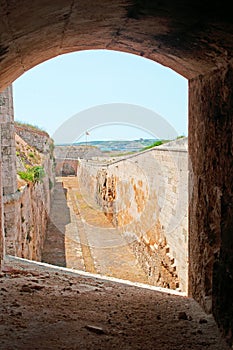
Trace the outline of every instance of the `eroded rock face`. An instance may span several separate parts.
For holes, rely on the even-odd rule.
[[[54,184],[53,159],[52,148],[53,142],[45,132],[27,127],[20,126],[20,128],[16,127],[16,131],[20,131],[22,138],[15,133],[15,141],[16,147],[15,158],[17,158],[17,171],[27,172],[28,167],[43,167],[44,176],[36,181],[26,181],[18,176],[16,183],[17,191],[3,196],[4,206],[4,222],[5,244],[6,253],[20,257],[40,261],[41,259],[41,254],[44,242],[48,219],[50,211],[51,197]],[[3,176],[7,177],[6,165],[3,170]],[[30,144],[25,141],[26,139]]]
[[[190,156],[194,175],[189,179],[193,189],[190,205],[190,293],[208,309],[211,310],[211,302],[213,302],[212,309],[219,323],[224,326],[227,331],[231,332],[232,327],[233,311],[231,300],[233,289],[233,282],[232,278],[233,272],[233,241],[232,237],[233,227],[233,200],[232,177],[233,167],[232,156],[233,152],[232,137],[233,124],[232,120],[233,102],[232,88],[233,74],[233,64],[227,67],[207,76],[196,79],[190,82],[190,135],[189,139],[190,149]]]
[[[84,193],[88,193],[87,197],[95,200],[108,218],[126,239],[144,270],[150,282],[154,285],[187,291],[187,284],[188,266],[187,262],[188,250],[188,187],[187,183],[188,177],[188,154],[185,146],[176,142],[174,147],[163,145],[146,152],[139,153],[111,163],[106,166],[93,162],[81,160],[79,168],[79,181]]]

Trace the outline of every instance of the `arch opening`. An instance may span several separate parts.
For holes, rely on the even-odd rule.
[[[147,152],[146,155],[140,155],[138,160],[135,158],[138,170],[141,169],[143,173],[143,156],[147,160],[149,172],[153,172],[153,168],[160,167],[165,173],[165,166],[159,163],[164,156],[170,164],[172,169],[169,170],[171,174],[165,176],[169,177],[169,184],[166,184],[164,178],[159,179],[159,174],[157,174],[157,183],[155,184],[153,179],[150,179],[150,184],[146,185],[149,174],[144,174],[144,179],[133,179],[139,171],[135,168],[128,180],[123,166],[120,178],[114,191],[117,191],[118,201],[126,202],[131,199],[127,197],[127,193],[131,196],[131,191],[135,192],[135,198],[132,200],[137,202],[137,208],[129,208],[129,212],[133,212],[127,216],[133,215],[133,217],[139,215],[144,221],[148,221],[146,217],[153,217],[152,221],[147,223],[147,230],[141,230],[140,227],[145,226],[140,220],[135,219],[131,224],[126,227],[126,223],[123,217],[127,214],[120,210],[115,213],[111,212],[112,205],[117,206],[118,204],[114,202],[110,204],[110,188],[109,188],[105,197],[105,203],[100,203],[101,199],[96,192],[97,202],[103,206],[102,209],[107,217],[108,217],[115,226],[117,221],[117,227],[122,234],[130,236],[129,231],[134,235],[134,253],[144,267],[143,267],[150,279],[148,283],[156,284],[156,283],[163,287],[169,287],[172,285],[172,289],[182,290],[183,292],[187,291],[187,245],[188,241],[187,234],[188,230],[187,211],[187,159],[183,160],[172,153],[173,151],[172,146],[170,149],[163,151],[162,149],[157,153],[165,152],[160,160],[154,160],[155,155],[154,155],[153,151]],[[55,132],[52,136],[59,143],[63,144],[67,143],[66,147],[68,147],[65,156],[62,157],[58,155],[56,161],[57,174],[62,175],[66,173],[70,175],[75,175],[79,167],[77,164],[78,158],[76,154],[76,159],[72,159],[69,148],[75,143],[75,138],[85,130],[89,130],[92,137],[93,133],[90,127],[91,123],[100,127],[105,122],[106,123],[111,121],[112,128],[116,131],[116,125],[121,126],[124,131],[124,123],[128,123],[132,127],[133,122],[137,128],[141,130],[141,136],[146,137],[154,137],[155,139],[152,138],[151,142],[156,141],[156,139],[169,140],[175,139],[178,135],[178,134],[172,125],[164,118],[153,111],[138,105],[134,105],[125,103],[116,103],[106,104],[95,106],[81,112],[65,121]],[[172,96],[171,90],[168,92],[171,81],[175,84],[175,79],[173,73],[161,67],[162,72],[160,74],[158,69],[153,72],[151,69],[152,65],[148,62],[148,67],[143,68],[143,59],[135,58],[136,64],[132,58],[125,54],[121,54],[128,62],[128,67],[133,65],[133,67],[129,73],[129,80],[135,77],[135,67],[137,66],[139,72],[142,71],[140,76],[148,74],[149,78],[139,79],[138,84],[142,85],[141,89],[138,93],[138,97],[142,92],[145,94],[151,90],[152,90],[151,85],[152,75],[153,75],[162,81],[158,75],[165,74],[165,81],[171,73],[171,78],[168,83],[164,84],[163,90],[167,92],[166,97],[163,102],[165,111],[167,107],[167,99],[171,105],[177,97]],[[181,196],[181,192],[185,193],[186,193],[185,198],[182,202],[183,217],[177,218],[178,221],[182,220],[186,221],[181,225],[185,226],[183,232],[182,237],[180,234],[180,243],[183,239],[183,255],[181,256],[179,252],[175,253],[177,243],[171,248],[172,242],[178,242],[176,224],[175,227],[171,228],[174,224],[169,217],[175,213],[179,216],[176,208],[180,206],[178,197]],[[177,177],[180,170],[177,169],[178,163],[176,162],[184,163],[182,171],[186,174],[186,178],[175,180],[179,182],[178,186],[173,186],[173,178],[172,171],[174,170],[176,174],[175,177]],[[154,257],[150,258],[150,254],[154,256],[157,254],[155,250],[159,248],[160,246],[160,254],[164,264],[156,262],[157,266],[163,265],[163,272],[159,272],[153,264]],[[167,219],[163,209],[168,205],[167,199],[170,193],[175,197],[175,191],[177,191],[177,198],[174,198],[173,204],[170,205],[170,213]],[[119,59],[119,53],[115,53],[117,57],[113,59],[112,66],[117,62],[118,62],[117,74],[121,69],[125,75],[126,67],[121,63],[123,59]],[[114,99],[122,98],[126,99],[127,89],[123,90],[122,96],[118,91],[118,95],[113,93]],[[125,183],[128,181],[130,189],[126,190],[125,197],[123,200],[124,195],[121,183]],[[109,83],[106,79],[106,76],[101,77],[104,81],[101,87],[103,96],[105,91],[103,87],[106,83],[107,87]],[[187,158],[187,143],[186,146],[182,145],[181,148],[184,147],[181,151],[181,155]],[[170,242],[165,233],[165,226],[169,226]],[[112,84],[114,87],[114,83],[119,84],[118,89],[122,90],[122,83],[115,79]],[[159,210],[162,211],[164,217],[161,222],[158,218],[159,214]],[[101,183],[96,183],[95,185],[94,193],[101,187]],[[145,103],[148,103],[152,96],[156,95],[154,89],[152,94],[147,98]],[[125,237],[120,246],[127,245],[127,239],[130,237]],[[180,266],[182,282],[179,282],[178,273],[179,266]],[[130,97],[129,100],[133,101],[133,95],[136,90],[128,93]],[[101,50],[97,55],[97,63],[101,54],[106,56],[106,51],[104,54]],[[174,152],[179,153],[179,145],[176,143]],[[44,72],[47,72],[46,77],[49,81],[49,74],[44,64]],[[65,95],[63,89],[62,93],[64,102],[68,96]],[[149,250],[146,259],[143,255],[145,250]],[[151,237],[149,246],[147,247],[148,234]],[[184,190],[181,191],[181,181],[184,181]],[[85,77],[88,81],[88,86],[92,84],[89,77]],[[44,97],[37,95],[39,101],[44,100]],[[135,181],[139,183],[131,186],[130,181]],[[101,163],[103,158],[99,158],[99,167],[101,170]],[[144,202],[145,197],[148,202],[146,210]],[[52,90],[52,95],[55,95],[55,91],[49,85],[49,89]],[[51,74],[52,78],[56,74],[53,68]],[[145,183],[145,188],[139,188],[141,183]],[[111,65],[106,58],[105,65]],[[90,99],[93,97],[89,91],[88,98]],[[150,132],[152,136],[145,132],[146,128]],[[79,181],[84,190],[85,184]],[[54,221],[50,214],[49,222]],[[158,193],[158,189],[159,183],[160,181],[160,194]],[[139,245],[143,246],[137,254]],[[89,176],[87,174],[82,177],[88,179]],[[162,97],[155,97],[157,102]],[[114,174],[107,176],[111,178],[115,176]],[[65,248],[63,242],[61,245],[62,249]],[[53,222],[52,224],[53,228],[57,225]],[[67,196],[67,189],[69,193],[69,188],[65,188]],[[130,170],[133,166],[128,164]],[[165,281],[170,278],[172,282]],[[110,69],[107,69],[107,74],[109,74]],[[122,167],[119,163],[118,170]],[[143,148],[143,142],[141,142],[141,148]],[[173,253],[177,255],[175,260]],[[25,90],[23,94],[28,95]],[[25,137],[22,131],[21,136]],[[66,70],[63,75],[67,75]],[[116,71],[112,74],[116,76]],[[34,76],[39,76],[36,72]],[[81,79],[79,74],[79,84]],[[132,86],[132,82],[127,85]],[[174,108],[172,108],[172,113],[174,113]],[[172,186],[177,188],[172,190]],[[44,96],[47,91],[45,88]],[[160,221],[156,224],[155,220]],[[95,55],[92,59],[92,62],[95,58]],[[125,78],[125,82],[127,83],[127,78]],[[75,203],[73,209],[75,212]],[[184,123],[184,115],[182,124]],[[134,164],[132,160],[130,164]],[[98,174],[96,174],[96,178],[98,178]],[[94,187],[90,184],[90,188]],[[174,262],[178,260],[178,264]],[[114,55],[111,52],[111,57]],[[146,86],[147,81],[149,86]],[[91,192],[88,196],[91,197]],[[174,234],[174,239],[171,238]],[[145,130],[142,129],[143,125]],[[161,89],[161,83],[159,88]],[[120,226],[120,220],[122,223]],[[50,226],[50,229],[54,232]],[[28,242],[32,244],[34,242]],[[130,245],[133,242],[129,242]],[[150,266],[151,263],[154,266]],[[63,85],[66,86],[65,82]],[[78,95],[79,90],[76,94]],[[183,108],[184,113],[185,108]],[[133,134],[131,136],[132,139]]]

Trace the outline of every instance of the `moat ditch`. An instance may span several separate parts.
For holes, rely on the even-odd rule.
[[[149,283],[147,275],[139,264],[128,243],[120,233],[102,212],[86,202],[79,189],[77,177],[60,177],[56,179],[56,185],[54,191],[54,195],[48,227],[42,255],[42,261],[51,264],[84,271],[142,283]]]

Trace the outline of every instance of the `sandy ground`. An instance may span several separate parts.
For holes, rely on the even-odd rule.
[[[86,271],[138,282],[148,283],[148,278],[142,268],[138,263],[132,250],[126,240],[107,218],[101,209],[83,194],[79,187],[77,177],[62,177],[56,179],[52,206],[50,216],[50,221],[42,255],[42,261],[52,264]]]
[[[82,349],[104,349],[189,350],[200,349],[223,350],[228,348],[221,336],[211,315],[206,315],[195,301],[189,298],[130,285],[107,281],[103,279],[89,276],[83,276],[76,273],[38,265],[14,258],[7,257],[4,266],[3,270],[0,274],[0,298],[1,302],[0,325],[0,350],[34,350],[65,349],[69,350]]]

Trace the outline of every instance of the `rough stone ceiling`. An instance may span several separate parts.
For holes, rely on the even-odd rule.
[[[0,72],[1,90],[30,68],[46,60],[61,54],[80,50],[95,49],[106,49],[119,50],[137,54],[154,60],[173,69],[187,78],[191,78],[200,74],[205,74],[209,71],[218,68],[231,60],[233,56],[233,19],[229,6],[226,1],[195,1],[189,2],[182,0],[178,1],[128,0],[98,0],[94,1],[86,0],[32,0],[0,0]]]

